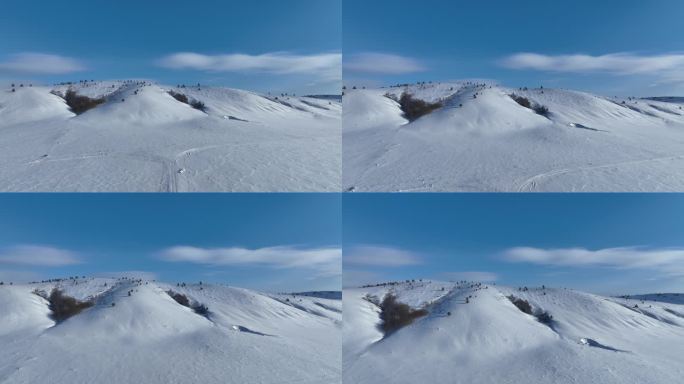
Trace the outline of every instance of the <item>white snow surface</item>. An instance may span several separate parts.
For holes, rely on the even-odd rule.
[[[341,102],[333,98],[301,97],[286,96],[278,98],[230,88],[200,87],[179,88],[155,84],[148,81],[97,81],[50,87],[22,87],[13,92],[8,88],[0,89],[0,191],[220,191],[339,191],[341,187]],[[70,87],[80,95],[94,98],[105,97],[107,102],[79,115],[74,114],[61,97]],[[176,100],[167,93],[171,90],[186,95],[190,101],[202,101],[206,106],[206,114]]]
[[[671,383],[681,381],[684,370],[681,360],[684,350],[684,294],[650,295],[643,297],[620,298],[608,297],[567,289],[537,288],[521,291],[516,288],[474,283],[451,283],[424,281],[391,286],[345,289],[343,293],[344,311],[343,344],[343,383],[358,384],[383,382],[400,383],[620,383]],[[391,291],[399,300],[416,308],[427,308],[429,314],[385,337],[377,328],[380,323],[378,307],[364,297],[370,295],[380,300]],[[539,322],[536,317],[522,312],[508,299],[509,295],[528,301],[534,314],[546,311],[554,317],[549,325]]]
[[[684,98],[623,99],[598,96],[582,92],[559,89],[511,89],[491,83],[456,82],[412,85],[388,88],[347,90],[343,100],[343,188],[347,191],[581,191],[684,191]],[[397,102],[385,96],[399,98],[404,91],[421,100],[443,103],[443,107],[410,123],[404,118]],[[515,102],[509,95],[514,94],[527,98],[534,105],[544,105],[551,111],[547,118]]]
[[[5,383],[333,383],[341,381],[341,300],[321,298],[302,294],[266,294],[244,289],[218,285],[196,284],[178,287],[174,284],[121,279],[81,278],[54,283],[0,286],[0,382]],[[49,293],[55,286],[74,298],[95,300],[95,305],[60,323],[51,320],[47,301],[32,291],[39,290]],[[165,292],[170,289],[187,296],[191,303],[204,303],[210,311],[207,318],[176,302]]]

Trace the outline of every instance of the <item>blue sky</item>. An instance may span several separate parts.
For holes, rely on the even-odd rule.
[[[0,203],[0,281],[20,281],[77,275],[98,276],[115,276],[124,272],[153,275],[166,282],[191,281],[217,282],[270,291],[339,290],[341,282],[340,248],[341,244],[341,197],[337,194],[191,194],[171,195],[149,194],[1,194]]]
[[[281,91],[303,93],[339,93],[341,41],[341,0],[270,0],[248,1],[198,0],[192,1],[170,0],[162,2],[125,0],[111,1],[71,0],[67,3],[42,0],[7,1],[0,16],[0,80],[31,80],[49,83],[77,79],[112,79],[147,78],[170,84],[199,82],[260,91]],[[201,56],[199,60],[180,60],[171,56],[178,53],[193,53]],[[34,54],[51,55],[48,59]]]
[[[684,95],[684,22],[684,2],[676,0],[615,0],[595,1],[585,0],[563,1],[525,0],[460,1],[430,0],[419,2],[408,0],[345,0],[343,17],[344,75],[345,84],[383,85],[427,80],[442,81],[470,78],[491,79],[508,86],[539,86],[581,89],[611,96],[674,95]],[[513,56],[521,53],[533,53],[537,56]]]
[[[587,291],[608,294],[684,291],[684,239],[681,231],[684,226],[684,196],[676,194],[496,194],[346,194],[344,198],[343,249],[344,286],[373,282],[419,278],[450,280],[484,280],[506,285],[542,285],[574,288]]]

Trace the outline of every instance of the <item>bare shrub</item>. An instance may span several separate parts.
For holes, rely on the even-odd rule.
[[[53,289],[47,299],[49,303],[49,308],[52,312],[50,317],[57,322],[61,322],[69,318],[94,305],[93,301],[80,301],[72,297],[65,295],[60,289]]]
[[[535,105],[533,109],[536,113],[547,118],[550,113],[549,109],[545,106],[541,105]]]
[[[193,100],[190,104],[192,107],[203,112],[206,112],[206,105],[201,101],[197,100]]]
[[[186,307],[190,307],[190,303],[189,299],[185,295],[169,290],[168,289],[167,293],[170,297],[174,299],[177,303]]]
[[[547,311],[545,311],[535,314],[535,316],[539,322],[546,324],[549,324],[553,322],[553,316],[548,313]]]
[[[527,314],[532,315],[532,308],[528,301],[518,298],[512,295],[511,295],[507,297],[519,310]]]
[[[514,94],[511,94],[510,97],[520,105],[526,108],[532,109],[532,105],[528,98]]]
[[[187,296],[183,294],[175,292],[171,290],[165,292],[179,304],[192,309],[196,313],[203,316],[207,317],[210,311],[206,305],[201,303],[191,303]]]
[[[509,95],[509,96],[520,105],[526,108],[531,109],[536,113],[540,115],[548,118],[550,111],[546,106],[533,103],[527,98],[513,93]]]
[[[105,102],[105,98],[90,98],[86,96],[78,95],[74,90],[70,89],[65,93],[64,99],[70,108],[75,114],[79,115],[91,109],[92,109]]]
[[[412,323],[417,318],[427,315],[428,311],[424,309],[415,310],[411,308],[406,304],[398,302],[396,297],[392,294],[387,294],[380,305],[381,310],[380,317],[382,321],[381,327],[384,333],[388,334]]]
[[[180,102],[187,104],[189,104],[189,100],[187,96],[184,94],[176,92],[172,90],[171,90],[167,92],[170,94],[168,95],[170,95],[175,99]]]
[[[198,314],[206,317],[207,316],[209,315],[209,311],[208,307],[205,304],[197,303],[196,304],[192,306],[193,311]]]
[[[422,116],[426,115],[443,106],[441,103],[430,103],[413,97],[410,93],[403,92],[398,101],[395,97],[388,95],[387,96],[398,102],[405,118],[410,121],[414,121]]]

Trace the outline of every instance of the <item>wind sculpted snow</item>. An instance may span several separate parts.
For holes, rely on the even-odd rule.
[[[265,294],[245,289],[217,285],[197,284],[183,286],[131,279],[78,278],[55,282],[0,287],[0,382],[9,384],[20,383],[192,383],[339,383],[341,379],[341,300],[296,294]],[[96,305],[58,324],[51,320],[47,302],[33,291],[48,291],[60,288],[65,294],[80,300],[93,300]],[[179,304],[167,294],[168,289],[187,296],[191,303],[202,303],[209,309],[206,316],[195,313],[192,309]]]
[[[107,82],[88,82],[52,87],[28,87],[0,90],[0,191],[219,191],[339,191],[341,186],[341,103],[335,98],[271,96],[227,88],[193,87],[180,88],[163,86],[144,81],[111,81]],[[79,95],[106,99],[105,103],[78,115],[73,113],[62,97],[68,89],[75,90]],[[182,93],[192,101],[204,103],[205,112],[177,100],[169,94],[170,90]]]
[[[345,191],[521,191],[684,191],[684,101],[675,98],[637,99],[609,98],[576,91],[553,89],[513,89],[487,83],[457,82],[412,85],[379,89],[348,90],[343,99],[343,186]],[[442,103],[443,107],[410,123],[403,116],[396,99],[405,91],[424,101]],[[526,98],[533,108],[523,107],[512,98],[512,94]],[[546,114],[539,114],[542,106],[549,110]]]
[[[616,298],[557,288],[512,288],[473,282],[448,283],[419,280],[344,290],[343,382],[359,384],[383,382],[402,383],[432,382],[447,383],[565,383],[588,382],[615,383],[677,383],[682,374],[680,359],[684,349],[684,318],[676,315],[684,310],[684,306],[671,300],[649,301],[655,295],[633,298]],[[379,330],[379,308],[366,298],[370,296],[381,298],[390,293],[414,308],[426,308],[430,314],[384,338]],[[532,315],[522,312],[508,299],[512,295],[530,303]],[[549,322],[542,322],[535,314],[547,312],[553,317]]]

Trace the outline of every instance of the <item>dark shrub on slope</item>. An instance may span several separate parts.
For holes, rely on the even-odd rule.
[[[170,297],[174,299],[177,303],[186,307],[190,307],[190,303],[188,298],[184,295],[170,290],[166,292]]]
[[[206,105],[201,101],[197,100],[193,100],[190,104],[192,107],[203,112],[206,112]]]
[[[518,298],[512,295],[506,297],[521,311],[527,314],[535,316],[538,321],[544,324],[550,325],[553,321],[553,316],[546,311],[539,311],[535,314],[532,308],[528,301]]]
[[[553,320],[553,316],[548,313],[549,312],[544,311],[535,315],[535,316],[539,322],[546,324],[551,324]]]
[[[79,115],[105,102],[105,98],[90,98],[85,96],[79,95],[73,90],[69,89],[65,94],[64,99],[72,111],[78,115]]]
[[[172,90],[168,91],[168,92],[172,97],[178,101],[189,105],[193,108],[199,110],[203,112],[206,112],[206,106],[202,101],[196,100],[192,100],[192,101],[184,94],[176,92]]]
[[[380,305],[381,310],[380,317],[382,321],[381,328],[386,335],[412,323],[416,319],[428,314],[427,310],[423,309],[414,310],[406,304],[398,302],[395,295],[387,294]]]
[[[428,114],[437,109],[442,107],[442,103],[431,103],[415,98],[408,93],[404,92],[398,101],[395,97],[390,97],[399,103],[401,109],[404,114],[404,117],[410,121],[414,121],[420,117]]]
[[[51,316],[53,320],[60,322],[69,318],[94,305],[93,301],[80,301],[72,297],[65,295],[60,289],[53,289],[49,297],[45,298],[49,301],[49,309],[52,311]]]
[[[176,92],[172,90],[171,89],[168,93],[175,99],[180,102],[187,104],[189,104],[189,101],[187,96],[181,93]]]
[[[532,315],[532,308],[528,301],[518,298],[512,295],[511,294],[508,298],[519,310],[527,314]]]
[[[537,105],[535,106],[534,106],[533,110],[538,114],[547,118],[550,112],[549,109],[545,106],[541,105]]]
[[[508,95],[520,105],[526,108],[531,109],[536,113],[547,118],[550,113],[549,109],[545,106],[536,104],[534,104],[528,99],[522,96],[517,95],[513,93],[513,94]]]
[[[510,97],[520,105],[526,108],[532,109],[532,105],[530,101],[526,98],[515,94],[511,94]]]
[[[192,309],[196,313],[206,317],[210,312],[208,308],[205,304],[199,303],[191,303],[187,296],[173,291],[168,289],[167,294],[172,298],[179,304]]]
[[[204,304],[196,303],[198,304],[193,305],[192,308],[194,311],[194,312],[198,314],[206,317],[209,313],[209,311],[208,307]]]

